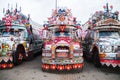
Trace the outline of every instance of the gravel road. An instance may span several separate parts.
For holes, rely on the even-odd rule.
[[[39,56],[37,57],[31,61],[24,62],[20,65],[13,67],[15,68],[4,70],[0,70],[0,80],[120,80],[120,68],[116,68],[116,69],[104,67],[99,68],[95,68],[93,64],[91,63],[85,62],[85,64],[84,68],[82,72],[78,73],[74,71],[70,72],[42,72],[41,69],[40,64],[41,66],[41,56]]]

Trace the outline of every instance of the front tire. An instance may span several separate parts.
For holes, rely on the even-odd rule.
[[[22,63],[25,56],[25,50],[23,45],[21,44],[19,44],[16,49],[16,50],[13,55],[14,64],[17,65],[21,64]]]

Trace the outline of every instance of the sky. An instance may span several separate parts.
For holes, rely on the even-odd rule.
[[[2,18],[3,14],[3,8],[7,9],[8,8],[8,4],[10,4],[10,8],[12,6],[14,9],[16,6],[16,2],[19,10],[19,7],[23,8],[22,9],[22,13],[26,15],[30,14],[32,20],[42,25],[46,20],[47,22],[48,17],[51,17],[52,12],[53,11],[51,10],[56,8],[56,3],[55,5],[56,1],[57,1],[57,7],[65,7],[69,9],[71,9],[71,11],[73,15],[73,16],[77,18],[77,20],[81,22],[81,24],[83,24],[88,21],[88,20],[96,11],[103,10],[103,6],[107,3],[110,5],[108,6],[113,5],[113,11],[117,11],[116,10],[120,12],[120,0],[4,0],[0,0],[0,19]]]

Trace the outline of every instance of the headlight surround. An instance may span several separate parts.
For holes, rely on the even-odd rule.
[[[80,49],[80,46],[78,45],[73,45],[74,47],[74,49]]]
[[[104,52],[112,52],[112,46],[108,45],[106,45],[104,50],[106,51]]]
[[[108,45],[101,45],[100,48],[100,52],[112,52],[112,46]]]
[[[47,45],[46,44],[45,49],[50,50],[51,49],[51,45]]]
[[[106,53],[111,52],[112,52],[112,47],[110,43],[108,42],[99,42],[100,50],[100,52],[108,52]]]

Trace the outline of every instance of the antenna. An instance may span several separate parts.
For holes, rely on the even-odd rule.
[[[107,4],[106,2],[106,8],[107,10],[105,11],[109,12],[108,2]]]
[[[28,14],[28,22],[30,19],[30,14]]]
[[[9,6],[10,6],[8,2],[8,10],[6,12],[7,14],[10,13]]]
[[[3,13],[5,13],[5,8],[3,8]]]
[[[17,4],[16,2],[15,14],[18,12],[17,8]]]
[[[57,0],[55,2],[55,7],[57,11]]]
[[[9,10],[9,6],[10,6],[8,2],[8,8]]]
[[[21,5],[20,7],[20,13],[21,11]]]
[[[17,8],[17,2],[16,4],[16,10]]]
[[[13,4],[11,7],[11,13],[13,10]]]

